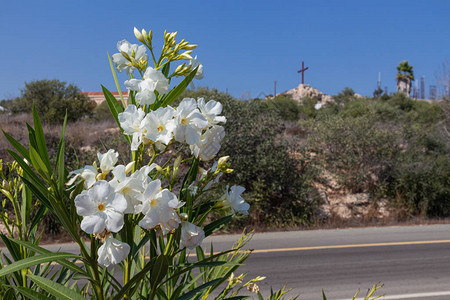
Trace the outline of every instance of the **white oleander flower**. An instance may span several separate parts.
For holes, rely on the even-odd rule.
[[[80,194],[76,196],[74,201],[76,206],[77,214],[83,217],[81,224],[81,229],[89,234],[96,233],[101,233],[105,229],[111,232],[118,232],[123,226],[124,222],[123,213],[127,207],[127,202],[123,195],[116,193],[109,183],[103,180],[100,180],[95,183],[91,189],[82,191]]]
[[[245,188],[241,186],[233,185],[228,192],[228,187],[227,185],[226,198],[226,202],[231,208],[233,212],[248,215],[248,210],[250,206],[249,204],[245,202],[241,195],[245,190]]]
[[[136,207],[141,204],[140,198],[146,187],[148,183],[151,179],[148,177],[148,173],[157,165],[153,164],[150,166],[145,166],[133,173],[131,176],[127,177],[126,167],[122,165],[116,166],[112,172],[114,174],[114,178],[109,182],[116,192],[122,194],[125,198],[127,202],[127,208],[123,214],[136,213]]]
[[[322,104],[320,103],[316,103],[314,106],[315,109],[318,110],[322,108]]]
[[[115,151],[116,150],[111,149],[107,151],[109,152],[103,154],[99,152],[97,154],[98,159],[100,163],[100,168],[102,172],[102,174],[106,175],[107,174],[112,170],[114,169],[116,162],[117,164],[119,154]]]
[[[130,251],[130,247],[128,244],[121,242],[116,239],[112,237],[112,234],[108,234],[105,238],[103,245],[99,248],[97,253],[98,255],[98,263],[102,266],[108,267],[108,266],[117,264],[124,260],[128,255]]]
[[[191,70],[193,70],[198,67],[197,71],[194,77],[195,79],[199,80],[203,79],[204,75],[203,74],[203,66],[201,62],[197,60],[197,56],[194,57],[196,58],[192,58],[189,62],[190,67],[191,65]]]
[[[221,147],[221,140],[225,137],[225,132],[223,127],[218,125],[214,125],[205,131],[201,136],[199,141],[195,144],[190,146],[191,151],[194,156],[201,159],[205,161],[212,159],[219,151]]]
[[[140,105],[149,105],[154,103],[156,99],[156,95],[154,92],[156,91],[160,94],[165,94],[169,87],[169,82],[168,80],[161,71],[148,67],[145,72],[143,76],[143,80],[137,79],[131,79],[124,82],[125,86],[130,90],[137,91],[135,97],[139,102]]]
[[[137,44],[131,44],[126,40],[122,40],[117,43],[117,47],[119,52],[112,55],[112,59],[115,64],[118,71],[121,72],[125,69],[128,74],[131,74],[135,68],[132,64],[121,52],[125,52],[128,57],[137,61],[147,61],[148,57],[146,53],[146,47],[143,45],[138,46]]]
[[[205,116],[208,121],[210,125],[215,125],[219,123],[225,123],[226,121],[226,117],[224,116],[219,116],[222,112],[223,107],[221,103],[214,100],[210,100],[206,104],[204,98],[199,98],[198,101],[198,109],[199,107],[201,113]]]
[[[144,213],[144,218],[139,222],[139,226],[145,229],[153,229],[159,225],[161,228],[164,234],[178,227],[178,224],[181,222],[175,210],[185,204],[177,200],[178,199],[175,194],[166,189],[161,190],[160,192],[161,184],[160,180],[156,180],[149,183],[141,198],[143,204],[137,207],[137,211]]]
[[[77,179],[82,178],[83,181],[84,179],[84,186],[87,190],[95,184],[98,173],[97,169],[94,166],[88,165],[80,169],[74,171],[69,174],[75,174],[75,176],[68,181],[67,185],[72,185]]]
[[[182,142],[186,141],[187,144],[192,145],[198,142],[200,138],[202,130],[208,126],[208,122],[206,118],[201,114],[197,107],[197,103],[195,99],[191,98],[184,98],[181,102],[177,108],[175,119],[176,121],[176,127],[174,131],[175,140]]]
[[[180,249],[187,248],[192,249],[198,246],[200,246],[205,236],[203,229],[191,223],[187,222],[182,222],[181,225],[181,232]]]
[[[141,123],[145,116],[145,112],[140,108],[138,108],[134,105],[128,105],[124,112],[118,114],[118,119],[121,127],[124,131],[124,134],[132,136],[132,140],[131,149],[133,151],[137,150],[139,146],[142,142],[142,136]]]
[[[160,142],[165,145],[169,144],[173,137],[173,131],[175,127],[175,121],[173,118],[176,112],[174,108],[169,106],[165,107],[161,107],[156,110],[151,112],[147,114],[142,123],[142,128],[144,133],[144,137],[154,142]]]

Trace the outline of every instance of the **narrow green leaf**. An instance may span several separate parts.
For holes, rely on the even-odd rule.
[[[327,298],[325,294],[323,288],[322,291],[323,300],[327,300]]]
[[[10,286],[20,292],[20,293],[28,298],[25,299],[38,300],[46,300],[50,299],[48,297],[29,288],[20,286]]]
[[[20,166],[27,175],[27,181],[32,183],[36,188],[39,192],[45,195],[47,194],[47,189],[40,179],[39,178],[18,154],[10,150],[7,150],[8,152],[15,160]]]
[[[161,72],[165,75],[166,79],[169,75],[170,67],[170,63],[166,63],[168,64],[165,64],[161,70]]]
[[[23,246],[37,253],[42,254],[48,254],[55,253],[32,243],[25,241],[18,240],[12,239],[8,239],[11,241],[15,243]],[[75,265],[75,264],[64,259],[60,260],[56,260],[60,265],[64,266],[77,273],[81,274],[86,275],[85,271],[79,267]]]
[[[121,290],[117,293],[113,299],[114,300],[119,300],[123,299],[123,296],[128,293],[128,291],[132,288],[135,283],[140,281],[143,278],[148,275],[148,273],[151,269],[153,266],[154,260],[150,260],[141,271],[134,275],[127,284],[124,285]]]
[[[117,100],[108,89],[106,89],[102,84],[102,89],[109,108],[117,124],[123,133],[123,130],[120,125],[120,123],[118,119],[118,114],[124,111],[122,107]],[[126,140],[131,144],[131,140],[130,136],[126,135],[125,136]]]
[[[44,134],[41,122],[35,106],[33,104],[33,115],[34,127],[35,135],[37,146],[37,148],[39,155],[45,164],[49,172],[51,172],[51,166],[47,148]]]
[[[64,140],[67,121],[67,111],[66,113],[61,132],[61,136],[59,141],[57,154],[56,156],[57,158],[55,166],[56,168],[55,173],[57,173],[58,177],[59,193],[62,194],[64,189],[66,180],[65,179],[65,170],[64,151],[65,147],[64,146]]]
[[[9,238],[4,235],[5,234],[0,234],[0,237],[7,248],[12,258],[16,261],[18,261],[22,259],[23,258],[21,254],[19,246],[10,242]]]
[[[23,157],[29,161],[30,160],[28,150],[17,141],[12,137],[4,131],[2,129],[2,131],[4,135],[8,141],[20,154]]]
[[[112,61],[110,55],[109,57],[109,53],[107,53],[108,58],[111,70],[114,80],[115,84],[121,100],[124,109],[126,106],[126,104],[124,99],[123,96],[120,85],[118,81],[116,72]]]
[[[78,293],[74,290],[57,283],[45,278],[29,274],[28,277],[40,287],[56,297],[57,299],[66,300],[85,300],[85,297]]]
[[[187,87],[189,84],[193,79],[197,71],[198,67],[197,67],[187,76],[174,88],[165,95],[164,96],[160,101],[161,105],[159,105],[164,107],[173,103],[181,94]]]
[[[0,270],[0,277],[11,273],[17,271],[28,268],[35,265],[68,258],[80,258],[80,256],[70,253],[57,252],[59,253],[52,253],[44,254],[23,259],[15,262],[7,266]]]
[[[247,299],[251,297],[249,296],[235,296],[233,297],[226,298],[223,300],[234,300]]]
[[[50,181],[51,173],[49,169],[47,169],[47,167],[36,150],[30,144],[30,156],[31,162],[34,167],[40,176],[48,182]]]
[[[195,295],[207,288],[221,281],[222,280],[227,279],[223,277],[211,281],[201,285],[200,286],[177,298],[177,300],[188,300],[192,299]]]
[[[204,227],[205,236],[209,236],[210,235],[232,220],[233,216],[231,215],[230,215],[214,221]]]
[[[22,200],[20,204],[20,211],[22,222],[22,232],[26,233],[27,231],[27,227],[30,222],[29,221],[31,213],[32,207],[32,194],[29,188],[25,185],[24,185],[22,189]],[[23,175],[26,176],[26,174]]]
[[[23,182],[29,187],[33,194],[37,197],[40,202],[48,208],[52,208],[50,203],[47,197],[48,194],[46,190],[41,191],[41,187],[36,183],[32,180],[28,180],[27,178],[23,177],[22,178]]]
[[[162,254],[156,259],[156,260],[153,266],[151,273],[150,281],[152,289],[155,289],[158,285],[164,278],[167,273],[168,269],[169,261],[167,256]]]

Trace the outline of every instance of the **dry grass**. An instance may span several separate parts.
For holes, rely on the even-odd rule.
[[[112,135],[117,134],[119,130],[113,121],[106,121],[96,122],[92,120],[85,120],[67,124],[66,131],[66,139],[71,142],[72,145],[76,145],[77,150],[94,150],[95,145],[98,145],[101,138]],[[28,145],[28,133],[26,123],[32,124],[32,116],[29,114],[20,114],[16,115],[0,114],[0,129],[4,131],[13,137],[23,145]],[[61,132],[62,125],[50,125],[44,124],[43,127],[48,143],[59,140]],[[7,152],[7,149],[11,149],[11,146],[3,134],[0,134],[0,158],[10,162],[11,158]]]

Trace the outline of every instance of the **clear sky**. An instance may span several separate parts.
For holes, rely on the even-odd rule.
[[[347,86],[364,95],[372,95],[381,71],[382,87],[387,86],[390,93],[395,89],[396,65],[406,59],[413,66],[416,78],[425,77],[428,96],[428,86],[436,81],[435,76],[444,61],[450,60],[450,0],[444,0],[286,0],[168,1],[115,1],[86,0],[70,1],[53,0],[37,1],[5,1],[0,5],[0,35],[2,43],[0,54],[0,100],[19,96],[25,82],[42,79],[57,79],[75,84],[85,91],[100,91],[100,84],[115,89],[105,53],[115,54],[117,41],[124,39],[136,43],[132,27],[153,29],[155,46],[161,45],[163,30],[178,31],[178,37],[199,45],[195,52],[204,66],[205,79],[194,84],[226,91],[239,98],[245,93],[255,97],[273,93],[274,80],[277,80],[277,92],[295,88],[302,78],[297,72],[303,59],[309,69],[305,73],[305,82],[328,94],[336,94]],[[123,82],[126,78],[123,73],[119,78]]]

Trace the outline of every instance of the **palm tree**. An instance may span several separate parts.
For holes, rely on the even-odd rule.
[[[411,90],[412,82],[414,79],[413,68],[414,67],[409,65],[408,61],[403,61],[398,64],[397,69],[398,72],[396,77],[397,81],[397,92],[406,93],[409,97]]]

